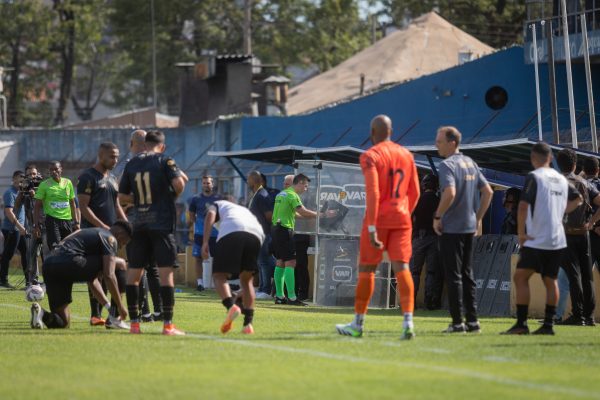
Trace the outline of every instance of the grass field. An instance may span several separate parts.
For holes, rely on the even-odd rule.
[[[176,324],[189,334],[185,337],[165,337],[160,335],[161,323],[142,324],[144,335],[134,336],[122,331],[108,331],[102,327],[91,327],[88,323],[89,306],[84,285],[76,285],[72,307],[74,317],[71,329],[34,331],[29,328],[29,304],[24,299],[24,291],[0,290],[0,399],[7,399],[262,399],[443,399],[518,398],[537,399],[600,398],[600,328],[557,327],[555,337],[508,337],[497,335],[513,323],[508,319],[482,319],[482,335],[443,336],[440,332],[448,323],[447,313],[418,311],[415,320],[418,338],[407,343],[398,340],[401,321],[398,310],[374,310],[367,316],[365,337],[359,339],[337,336],[333,324],[351,321],[352,309],[276,306],[269,301],[259,301],[255,317],[255,335],[249,337],[241,335],[241,319],[227,337],[218,332],[225,311],[213,292],[199,295],[187,290],[177,294],[175,316]]]

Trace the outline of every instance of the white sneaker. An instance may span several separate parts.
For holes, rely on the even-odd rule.
[[[363,333],[363,332],[362,328],[358,328],[354,327],[351,323],[349,324],[338,324],[335,326],[337,331],[340,335],[350,336],[353,337],[358,338],[362,337]]]
[[[269,294],[262,292],[256,292],[256,299],[260,299],[271,300],[272,298]]]
[[[106,319],[105,326],[108,329],[117,329],[130,330],[130,325],[124,321],[117,317],[115,317],[108,315],[110,316]]]
[[[44,313],[41,307],[38,303],[33,303],[31,307],[31,319],[30,324],[32,329],[43,329],[45,328],[44,324],[42,320],[43,313]]]

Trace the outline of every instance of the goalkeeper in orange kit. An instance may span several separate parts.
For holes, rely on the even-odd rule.
[[[409,265],[412,252],[411,240],[412,232],[411,215],[419,199],[419,181],[413,157],[409,151],[390,140],[392,133],[392,124],[390,118],[384,115],[379,115],[372,120],[370,134],[373,146],[360,157],[360,163],[365,179],[367,198],[366,212],[363,224],[360,241],[359,273],[355,301],[355,318],[349,325],[340,324],[335,326],[339,334],[355,337],[362,337],[364,320],[375,287],[375,271],[383,256],[383,252],[387,251],[396,277],[400,303],[404,315],[404,319],[401,339],[410,339],[414,337],[413,315],[414,307],[414,287]]]

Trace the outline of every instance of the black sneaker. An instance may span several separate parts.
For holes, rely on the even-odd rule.
[[[556,324],[558,325],[573,326],[584,326],[585,324],[584,318],[572,315],[570,316],[559,323]]]
[[[531,333],[534,335],[555,335],[555,333],[552,326],[550,326],[545,324],[533,332]]]
[[[469,333],[481,333],[481,327],[479,322],[477,321],[473,321],[475,322],[467,322],[466,325],[466,331]]]
[[[585,326],[596,326],[596,323],[594,317],[590,317],[585,319]]]
[[[531,332],[530,331],[527,325],[523,326],[518,324],[515,324],[508,330],[499,334],[506,335],[527,335]]]
[[[461,323],[459,324],[450,324],[447,329],[443,330],[442,333],[466,333],[467,328],[466,328],[465,324]]]
[[[300,306],[309,306],[307,305],[309,304],[305,303],[298,298],[297,298],[293,300],[287,299],[286,305]]]
[[[162,321],[163,319],[162,313],[156,313],[156,312],[152,314],[153,321]]]
[[[280,305],[287,304],[286,298],[283,298],[275,297],[274,303],[277,305]]]
[[[142,323],[154,322],[154,318],[153,314],[143,314],[140,319]]]
[[[201,292],[205,290],[205,288],[202,284],[198,284],[196,290],[196,291]]]

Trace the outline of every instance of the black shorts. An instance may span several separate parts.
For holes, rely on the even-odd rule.
[[[564,249],[556,250],[546,250],[523,247],[521,249],[519,259],[517,265],[517,269],[528,269],[533,270],[541,275],[552,279],[556,279],[558,275],[558,272],[564,257]]]
[[[72,302],[72,287],[74,282],[87,282],[94,279],[102,269],[102,256],[91,256],[87,257],[77,256],[72,257],[56,255],[48,257],[43,264],[43,274],[46,287],[46,293],[51,311]]]
[[[143,231],[134,231],[131,241],[127,244],[127,252],[129,268],[137,269],[144,268],[153,263],[157,264],[160,267],[176,267],[177,255],[177,246],[174,234],[166,231],[157,231],[145,230]]]
[[[222,273],[237,274],[243,271],[249,271],[254,272],[258,270],[257,258],[260,252],[261,246],[260,240],[254,235],[246,232],[233,232],[223,237],[217,241],[212,268],[213,273]]]
[[[293,230],[283,227],[279,225],[273,225],[271,232],[272,236],[272,240],[271,245],[273,250],[273,254],[277,260],[288,261],[296,259],[295,246]]]

